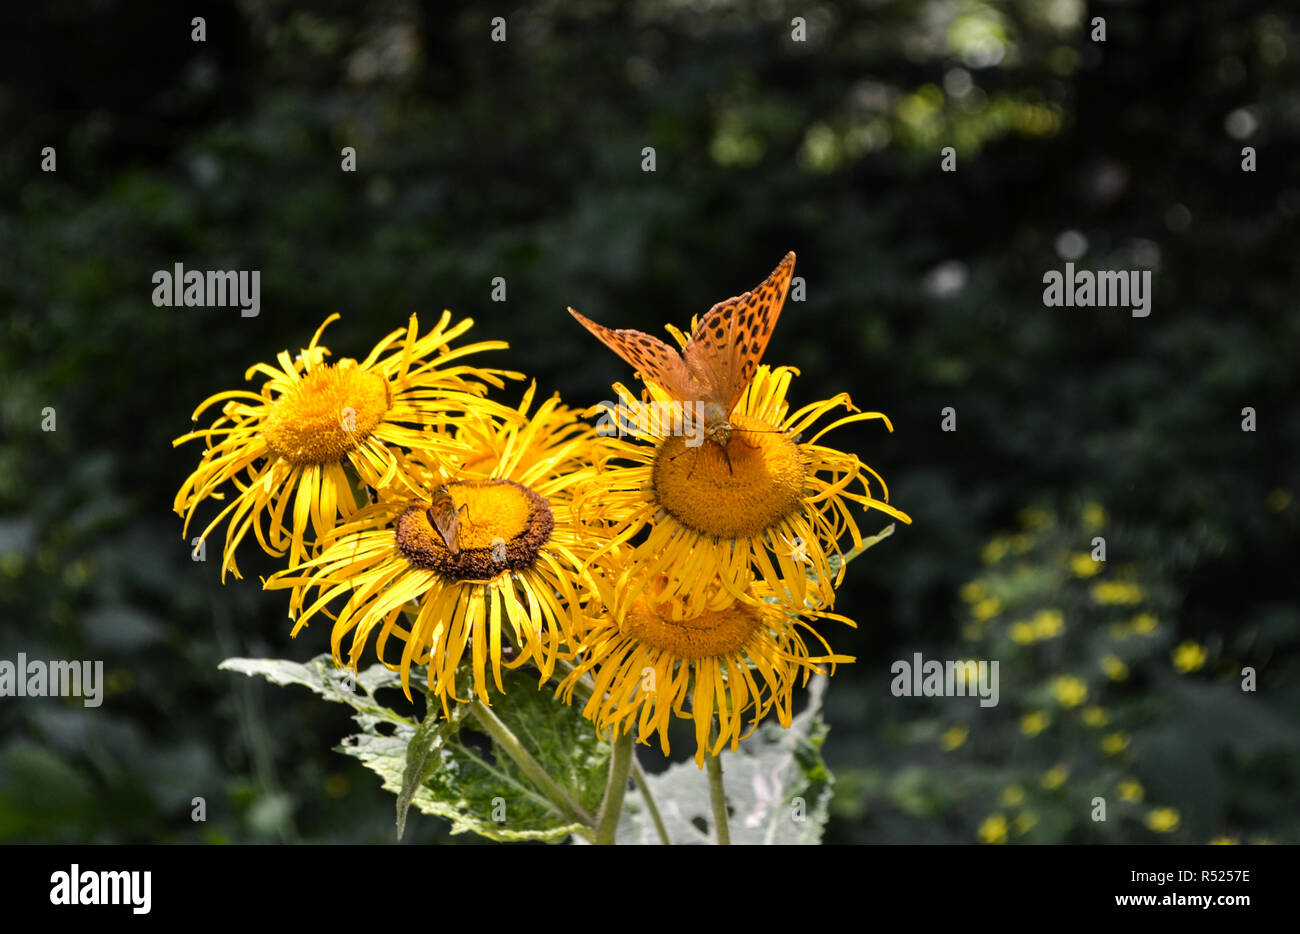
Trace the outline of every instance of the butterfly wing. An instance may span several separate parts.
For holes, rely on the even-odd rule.
[[[696,383],[679,353],[665,342],[635,329],[611,329],[600,325],[580,314],[570,307],[569,312],[591,333],[637,371],[643,381],[653,382],[678,401],[691,401],[699,395]]]
[[[432,527],[437,531],[448,551],[455,557],[459,552],[458,532],[460,515],[455,503],[446,486],[441,486],[431,496],[431,505],[427,511],[427,517]]]
[[[741,295],[716,304],[697,324],[685,349],[684,356],[687,368],[705,388],[705,399],[721,407],[728,417],[752,380],[765,351],[786,299],[797,255],[791,250],[760,286]]]

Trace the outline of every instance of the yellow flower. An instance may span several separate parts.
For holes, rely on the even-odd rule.
[[[1044,773],[1042,780],[1042,785],[1049,790],[1054,790],[1062,786],[1068,778],[1070,773],[1068,768],[1062,765],[1058,765]]]
[[[1152,809],[1145,818],[1145,823],[1148,828],[1156,832],[1167,833],[1176,830],[1180,823],[1180,815],[1177,809],[1166,807]]]
[[[294,636],[334,598],[348,597],[334,623],[331,642],[336,664],[343,664],[342,641],[350,636],[347,664],[355,670],[371,633],[377,630],[376,653],[387,668],[400,671],[403,690],[410,699],[410,667],[427,664],[428,687],[447,709],[449,701],[466,701],[457,694],[456,673],[463,660],[469,662],[474,694],[487,704],[487,665],[501,691],[501,666],[535,665],[543,681],[551,676],[558,658],[572,657],[575,621],[594,584],[584,572],[592,545],[571,521],[570,498],[573,487],[593,481],[592,447],[600,442],[594,431],[553,396],[528,417],[534,390],[529,388],[514,418],[486,420],[463,432],[470,449],[458,460],[436,462],[417,453],[407,462],[415,486],[442,488],[449,497],[448,514],[458,516],[458,531],[448,540],[430,521],[433,501],[398,490],[399,495],[358,511],[353,521],[343,525],[318,557],[269,577],[266,589],[292,588],[289,614],[296,619]],[[391,637],[403,646],[397,663],[386,659],[385,648]],[[320,597],[304,609],[306,592],[314,587]],[[474,468],[485,461],[494,465],[486,477]]]
[[[1069,566],[1075,577],[1084,578],[1095,576],[1104,568],[1102,562],[1096,560],[1087,552],[1073,553],[1069,558]]]
[[[1093,705],[1085,708],[1081,713],[1081,718],[1086,725],[1093,728],[1105,726],[1109,721],[1109,716],[1106,710],[1099,706]]]
[[[653,580],[664,583],[658,598],[677,600],[693,614],[707,608],[725,608],[733,597],[744,599],[748,583],[756,577],[794,606],[829,607],[844,572],[840,542],[847,534],[855,548],[864,545],[853,506],[875,509],[908,524],[912,519],[887,503],[888,491],[878,474],[856,457],[819,443],[827,432],[844,424],[874,419],[888,420],[882,414],[857,412],[845,393],[790,413],[786,397],[795,369],[760,367],[729,419],[735,429],[726,447],[707,439],[692,446],[690,433],[676,430],[671,420],[649,415],[647,405],[675,405],[655,384],[647,387],[651,402],[636,401],[621,384],[614,386],[636,436],[649,444],[610,440],[615,459],[582,494],[576,508],[596,526],[607,550],[625,549],[622,577],[616,582],[614,612],[620,618]],[[851,410],[801,443],[796,439],[838,406]],[[881,484],[879,498],[871,491],[871,477]]]
[[[1024,811],[1015,817],[1012,824],[1014,832],[1018,835],[1023,835],[1033,828],[1037,824],[1038,820],[1035,814],[1030,811]]]
[[[1203,647],[1193,641],[1187,641],[1177,646],[1172,653],[1172,659],[1175,668],[1182,673],[1186,674],[1200,669],[1205,663],[1207,655]]]
[[[1267,507],[1270,511],[1277,512],[1282,512],[1291,504],[1293,497],[1290,491],[1281,488],[1270,491],[1267,495],[1265,501]]]
[[[1144,790],[1142,785],[1136,779],[1128,778],[1119,782],[1117,786],[1117,792],[1122,800],[1131,803],[1140,803],[1144,798]]]
[[[1110,756],[1117,755],[1125,750],[1128,746],[1130,742],[1130,738],[1128,734],[1121,732],[1115,732],[1104,736],[1100,743],[1100,748],[1106,755]]]
[[[1009,540],[1006,536],[996,536],[985,545],[981,553],[981,560],[988,565],[996,564],[1007,554],[1010,545]]]
[[[963,585],[959,591],[962,601],[969,603],[976,603],[983,599],[987,594],[985,587],[980,581],[971,581]]]
[[[1060,610],[1052,609],[1044,609],[1035,614],[1033,621],[1034,633],[1037,639],[1046,639],[1055,637],[1061,634],[1064,629],[1064,617]]]
[[[1024,801],[1025,797],[1025,790],[1023,786],[1017,784],[1006,787],[1001,794],[1001,802],[1004,806],[1013,807]]]
[[[619,625],[608,612],[585,620],[584,656],[561,683],[558,693],[569,703],[576,689],[591,690],[583,711],[601,735],[619,736],[635,728],[640,742],[657,732],[663,753],[670,753],[668,731],[674,716],[694,721],[697,764],[703,767],[706,751],[717,756],[729,743],[733,751],[773,708],[782,727],[792,724],[792,688],[828,663],[831,674],[837,663],[852,662],[854,657],[834,654],[814,627],[771,600],[772,592],[761,582],[753,584],[752,601],[736,600],[718,610],[714,600],[705,601],[707,608],[691,615],[674,600],[657,600],[653,587],[643,588]],[[821,611],[807,611],[807,616],[855,625],[850,619]],[[810,655],[803,635],[810,635],[826,652],[821,656]],[[710,736],[715,716],[720,727]]]
[[[1039,734],[1049,725],[1050,721],[1048,717],[1042,712],[1035,711],[1022,716],[1020,728],[1023,733],[1031,737]]]
[[[1103,605],[1132,605],[1140,603],[1143,598],[1143,593],[1140,587],[1136,584],[1124,581],[1107,581],[1094,583],[1091,590],[1094,601]]]
[[[1050,687],[1052,694],[1061,705],[1068,708],[1079,706],[1086,700],[1088,691],[1086,682],[1074,676],[1058,676],[1052,680]]]
[[[1157,619],[1152,613],[1142,613],[1133,617],[1130,623],[1132,631],[1136,633],[1146,635],[1152,633],[1157,629],[1158,623]]]
[[[978,830],[978,837],[984,844],[1002,844],[1006,842],[1008,829],[1008,822],[1003,814],[993,814],[984,821]]]
[[[1084,508],[1082,515],[1083,524],[1088,531],[1096,531],[1103,527],[1108,520],[1107,510],[1099,504],[1095,503],[1089,503]]]
[[[488,385],[502,387],[502,378],[520,376],[508,371],[471,368],[458,363],[466,355],[508,346],[497,340],[452,348],[450,343],[473,326],[469,318],[451,326],[451,313],[444,313],[431,332],[420,338],[414,314],[407,327],[393,331],[360,362],[346,358],[334,366],[323,362],[329,351],[318,342],[325,327],[340,316],[331,314],[296,360],[285,351],[278,355],[279,368],[260,362],[247,370],[246,380],[259,373],[266,378],[258,392],[231,389],[208,398],[194,413],[194,421],[210,406],[224,401],[220,416],[207,428],[191,432],[173,441],[174,446],[202,437],[207,445],[197,470],[183,483],[174,500],[174,511],[184,517],[184,536],[200,502],[227,498],[223,487],[232,483],[236,494],[202,532],[203,539],[229,517],[221,573],[239,575],[234,550],[251,529],[263,550],[278,557],[289,551],[289,566],[296,566],[308,552],[307,526],[318,540],[333,529],[337,518],[351,519],[358,508],[346,464],[370,487],[382,488],[399,476],[399,450],[422,442],[422,428],[470,413],[501,413],[501,407],[482,398]]]
[[[1000,612],[1002,604],[1000,600],[996,597],[991,596],[983,599],[976,603],[972,609],[972,613],[977,621],[985,621],[995,616]]]
[[[1129,674],[1128,666],[1120,659],[1116,656],[1112,654],[1108,654],[1100,660],[1100,665],[1103,671],[1110,680],[1117,681],[1121,681],[1126,680]]]
[[[1020,621],[1013,624],[1009,629],[1009,633],[1012,640],[1018,644],[1030,644],[1037,640],[1034,623],[1026,621]]]
[[[947,730],[941,735],[940,740],[941,744],[945,750],[952,751],[963,745],[966,741],[969,735],[969,728],[963,725],[954,725]]]
[[[1033,531],[1039,531],[1050,527],[1054,523],[1051,514],[1041,508],[1033,507],[1028,507],[1021,510],[1018,517],[1023,528]]]
[[[1208,845],[1238,845],[1239,841],[1235,838],[1227,836],[1218,836],[1208,841]]]
[[[1034,542],[1034,538],[1028,534],[1020,533],[1012,536],[1010,542],[1013,553],[1020,555],[1027,553],[1032,547]]]

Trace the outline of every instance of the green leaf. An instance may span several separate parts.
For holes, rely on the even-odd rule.
[[[397,714],[375,699],[375,692],[383,688],[401,689],[399,674],[379,664],[374,665],[357,675],[354,681],[350,670],[336,667],[328,654],[315,657],[305,664],[281,659],[263,659],[229,658],[220,663],[219,669],[240,672],[250,676],[261,675],[276,685],[299,685],[307,687],[327,700],[348,704],[358,713],[358,723],[363,717],[377,722],[412,725],[415,721]],[[354,683],[362,692],[358,694],[352,688]]]
[[[414,797],[428,777],[430,771],[437,763],[433,755],[459,727],[459,718],[438,720],[436,712],[432,712],[419,724],[406,748],[406,763],[396,805],[397,836],[400,841],[403,835],[408,811]]]
[[[810,680],[809,705],[786,730],[774,723],[765,724],[741,744],[737,753],[725,751],[720,755],[730,816],[729,828],[733,844],[815,845],[819,843],[827,819],[833,779],[820,754],[828,729],[820,713],[828,678],[819,675]],[[706,773],[691,761],[672,765],[660,774],[647,776],[647,782],[673,844],[710,844],[715,842]],[[639,790],[631,790],[628,795],[616,840],[617,844],[656,844],[661,842]]]
[[[870,548],[892,535],[896,528],[896,523],[892,523],[873,536],[863,539],[862,543],[841,556],[837,555],[828,555],[828,563],[833,574],[838,574],[841,567],[858,557]]]
[[[496,840],[561,840],[570,835],[586,833],[587,828],[566,818],[510,758],[492,743],[490,756],[462,733],[439,751],[439,763],[412,802],[425,813],[437,814],[452,821],[452,833],[471,831]],[[508,671],[503,673],[504,695],[490,690],[491,708],[552,778],[592,814],[598,810],[608,766],[609,746],[598,739],[589,721],[582,717],[580,709],[558,703],[549,692],[540,691],[534,675]]]
[[[401,688],[398,675],[377,664],[359,675],[356,682],[362,693],[351,694],[329,655],[322,655],[305,664],[271,659],[227,659],[220,668],[266,677],[274,683],[304,685],[326,699],[351,705],[361,732],[347,738],[336,750],[357,759],[381,777],[383,787],[397,795],[399,838],[410,806],[452,822],[451,833],[473,832],[498,841],[539,840],[555,841],[588,831],[585,825],[568,820],[498,747],[478,734],[464,704],[453,706],[450,720],[434,713],[419,724],[388,709],[373,697],[378,688]],[[599,740],[578,708],[559,703],[549,691],[540,691],[534,674],[504,671],[505,695],[489,689],[490,707],[556,782],[593,814],[598,809],[608,766],[609,745]],[[412,686],[422,686],[425,680],[412,675]]]

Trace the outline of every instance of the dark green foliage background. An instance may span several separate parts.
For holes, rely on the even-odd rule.
[[[311,658],[327,645],[321,624],[292,642],[282,596],[258,590],[271,561],[245,551],[246,580],[220,586],[216,562],[192,563],[170,502],[200,449],[171,449],[198,401],[241,383],[246,366],[302,345],[330,312],[344,315],[325,337],[335,356],[360,356],[413,312],[475,317],[475,336],[511,341],[494,364],[524,370],[572,404],[595,404],[631,374],[567,317],[566,304],[608,324],[660,331],[759,281],[787,249],[797,250],[808,301],[787,305],[767,359],[800,367],[796,405],[842,391],[895,422],[840,432],[838,442],[879,469],[914,523],[852,565],[838,605],[860,628],[830,633],[835,649],[859,656],[830,683],[826,758],[841,780],[828,839],[840,842],[972,841],[998,791],[971,776],[1015,773],[1074,756],[1072,734],[1040,738],[1055,749],[984,746],[977,728],[956,757],[917,739],[914,727],[959,709],[889,696],[892,659],[957,656],[965,613],[956,591],[980,572],[981,546],[1031,504],[1067,516],[1094,500],[1111,512],[1110,549],[1162,593],[1161,624],[1217,650],[1195,680],[1233,688],[1241,665],[1258,667],[1261,690],[1244,701],[1294,726],[1298,718],[1297,503],[1271,491],[1300,491],[1297,400],[1300,21],[1283,3],[791,2],[548,2],[514,8],[428,2],[151,4],[52,2],[0,11],[0,282],[3,436],[0,440],[0,658],[104,658],[110,690],[98,710],[71,701],[0,699],[0,840],[52,842],[391,842],[392,799],[360,764],[332,751],[350,721],[309,694],[216,670],[227,655]],[[1300,842],[1300,754],[1290,738],[1238,748],[1186,717],[1160,748],[1200,751],[1161,785],[1164,802],[1193,815],[1178,836],[1156,836],[1134,821],[1097,836],[1063,827],[1047,840],[1200,841],[1216,834]],[[1042,273],[1064,265],[1053,244],[1069,229],[1084,234],[1093,268],[1132,268],[1157,256],[1152,313],[1042,307]],[[261,269],[262,312],[152,307],[150,275],[179,261],[194,269]],[[1129,698],[1157,710],[1174,698],[1173,673]],[[442,822],[413,814],[404,843],[445,839]],[[1257,126],[1245,141],[1225,132],[1228,114],[1247,107]],[[509,42],[489,42],[491,16],[507,15]],[[958,171],[939,171],[939,147],[957,146]],[[57,147],[58,173],[39,172],[41,147]],[[207,42],[190,42],[190,16],[206,15]],[[1090,42],[1084,24],[1106,17],[1107,42]],[[808,42],[790,42],[791,17],[807,17]],[[341,147],[356,147],[359,171],[340,172]],[[508,280],[508,303],[489,301],[492,277]],[[1258,172],[1239,170],[1244,144],[1258,149]],[[191,797],[207,798],[208,822],[190,821]],[[959,431],[939,431],[942,407],[957,409]],[[57,407],[57,432],[40,431],[42,407]],[[656,147],[657,172],[640,171],[642,146]],[[1242,406],[1258,411],[1258,431],[1240,431]],[[1001,58],[974,68],[981,41]],[[960,96],[962,67],[979,90]]]

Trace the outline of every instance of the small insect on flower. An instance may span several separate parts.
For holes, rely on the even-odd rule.
[[[458,507],[445,484],[436,489],[431,496],[431,504],[426,513],[429,523],[437,532],[453,558],[458,558],[460,554],[459,541],[459,530],[461,515],[468,512],[469,504],[463,504]]]

